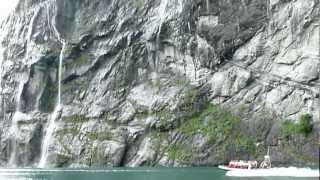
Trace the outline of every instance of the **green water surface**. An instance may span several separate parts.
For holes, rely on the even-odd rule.
[[[246,179],[255,180],[262,180],[266,179],[271,180],[292,180],[290,179],[299,180],[307,179],[310,180],[315,180],[318,178],[303,178],[281,177],[267,177],[245,178],[225,177],[225,171],[215,168],[211,167],[206,167],[204,168],[123,168],[101,169],[0,169],[0,180],[242,180]]]

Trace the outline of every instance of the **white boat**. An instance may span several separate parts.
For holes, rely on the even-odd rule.
[[[231,168],[227,166],[221,165],[219,165],[218,168],[224,170],[228,171],[235,170],[243,170],[245,169],[235,168]]]
[[[269,155],[269,147],[268,149],[268,153],[264,157],[264,161],[261,162],[259,167],[257,166],[257,162],[255,161],[245,161],[241,160],[237,161],[230,161],[228,165],[227,166],[223,165],[219,165],[218,168],[228,171],[225,176],[242,177],[265,177],[269,176],[278,177],[320,177],[319,169],[316,170],[308,168],[301,168],[291,167],[287,168],[283,167],[275,168],[271,168],[271,159]]]
[[[236,170],[251,170],[259,168],[262,169],[270,169],[271,167],[271,159],[269,155],[269,147],[268,150],[267,155],[264,156],[264,160],[260,163],[260,166],[258,166],[258,162],[257,161],[253,161],[235,160],[231,160],[228,165],[229,166],[219,165],[218,168],[229,171]]]

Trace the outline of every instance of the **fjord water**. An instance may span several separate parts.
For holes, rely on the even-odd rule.
[[[0,180],[243,180],[247,179],[254,180],[292,180],[290,179],[299,180],[315,180],[318,178],[302,178],[280,177],[263,177],[259,178],[257,177],[245,178],[225,177],[225,171],[210,167],[200,168],[123,168],[101,169],[4,169],[0,170]]]

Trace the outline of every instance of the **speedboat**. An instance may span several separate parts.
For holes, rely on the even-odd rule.
[[[235,170],[254,169],[258,168],[258,162],[256,161],[251,161],[237,160],[239,161],[235,160],[231,160],[228,165],[219,165],[218,168],[229,171],[230,170]]]
[[[320,171],[308,168],[298,168],[294,167],[284,168],[286,167],[271,168],[271,159],[269,155],[269,147],[268,150],[267,155],[264,156],[264,160],[260,163],[259,167],[257,161],[232,160],[230,161],[228,165],[219,165],[218,168],[222,169],[226,171],[227,171],[226,176],[241,177],[264,177],[268,176],[285,177],[320,177]]]
[[[219,165],[218,168],[229,171],[234,170],[241,170],[248,169],[246,170],[257,169],[270,169],[271,167],[271,159],[269,155],[269,147],[268,150],[267,155],[264,156],[264,160],[260,163],[260,166],[258,166],[258,161],[254,160],[253,161],[237,160],[232,160],[227,164],[229,165]]]

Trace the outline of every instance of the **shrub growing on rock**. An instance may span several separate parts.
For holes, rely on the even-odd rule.
[[[298,134],[302,134],[306,136],[307,136],[311,133],[313,128],[312,121],[312,116],[309,114],[303,114],[305,115],[301,115],[298,122],[296,123],[293,122],[288,120],[284,121],[282,125],[281,132],[282,136],[288,139],[293,136]]]
[[[299,122],[297,129],[299,133],[301,133],[305,135],[307,135],[311,133],[313,128],[312,121],[312,116],[309,114],[305,114],[300,117]]]

